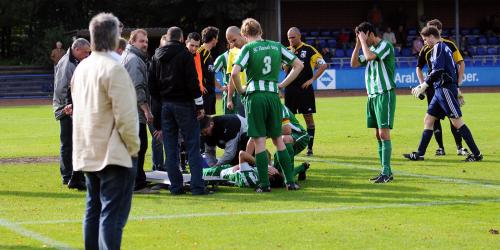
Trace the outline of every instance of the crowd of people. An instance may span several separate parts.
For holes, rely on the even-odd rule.
[[[278,42],[262,39],[263,30],[257,20],[247,17],[240,27],[230,26],[225,33],[229,49],[214,60],[211,51],[218,42],[219,28],[208,26],[201,33],[191,32],[184,38],[184,32],[178,27],[170,27],[152,57],[147,55],[148,33],[142,29],[132,31],[128,40],[121,38],[122,25],[113,14],[101,13],[92,18],[89,25],[90,39],[78,38],[55,65],[53,108],[55,117],[60,122],[60,168],[62,183],[68,187],[88,191],[84,227],[85,247],[89,249],[119,249],[123,230],[131,207],[132,194],[154,194],[166,186],[150,186],[146,179],[144,165],[148,142],[148,129],[152,139],[152,170],[167,171],[170,184],[166,187],[173,196],[186,194],[183,172],[187,171],[186,160],[191,174],[189,189],[192,195],[207,195],[213,193],[206,188],[203,176],[218,176],[239,187],[251,187],[257,192],[270,192],[273,187],[283,187],[290,191],[301,189],[297,181],[304,181],[310,165],[307,161],[295,166],[295,156],[307,148],[306,154],[312,157],[315,128],[313,116],[316,111],[313,83],[327,67],[321,53],[312,46],[303,42],[299,28],[291,27],[287,33],[289,48]],[[439,145],[436,155],[445,155],[439,120],[448,116],[457,145],[458,154],[466,155],[466,161],[481,161],[483,157],[474,141],[472,134],[461,118],[460,106],[464,103],[459,89],[464,71],[463,59],[454,42],[441,38],[442,25],[438,20],[431,20],[420,32],[426,45],[420,49],[417,73],[421,85],[411,89],[414,97],[429,99],[422,137],[417,151],[403,156],[411,160],[423,160],[429,141],[434,133]],[[366,66],[365,77],[368,97],[366,110],[367,128],[374,128],[381,168],[380,174],[370,179],[374,183],[387,183],[394,180],[391,164],[392,146],[390,132],[393,128],[396,105],[395,82],[395,50],[391,40],[394,36],[380,37],[372,24],[364,22],[355,28],[356,44],[351,56],[351,67]],[[216,99],[215,87],[223,92],[223,115],[215,116]],[[276,150],[273,155],[266,147],[266,138],[271,138]],[[294,115],[302,113],[307,127],[303,127]],[[220,71],[224,75],[220,83],[213,74]],[[461,143],[462,137],[472,152],[468,153]],[[224,149],[223,155],[217,158],[216,147]],[[62,54],[58,44],[58,51],[52,53],[55,59]],[[280,70],[286,71],[286,77],[279,81]],[[430,73],[424,78],[422,71],[425,65]],[[280,90],[284,90],[284,105],[280,99]]]

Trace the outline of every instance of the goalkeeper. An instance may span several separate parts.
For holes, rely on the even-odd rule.
[[[448,46],[441,41],[439,30],[432,26],[427,26],[422,29],[421,34],[426,44],[432,48],[431,65],[432,70],[428,75],[423,83],[412,89],[412,94],[417,97],[424,93],[426,89],[430,86],[435,89],[435,93],[428,107],[427,113],[424,119],[424,129],[420,143],[417,151],[409,154],[404,154],[404,157],[413,160],[423,160],[428,145],[433,134],[434,124],[437,119],[441,119],[447,116],[450,120],[453,126],[460,133],[472,152],[466,157],[465,161],[481,161],[483,157],[475,143],[471,132],[462,120],[460,106],[458,102],[457,71],[456,65],[453,59],[452,52]]]
[[[465,64],[463,58],[455,43],[452,40],[441,37],[441,41],[451,50],[454,62],[458,65],[457,72],[458,87],[462,86]],[[426,44],[421,50],[418,57],[418,61],[416,69],[416,73],[420,83],[424,81],[423,69],[427,64],[428,72],[432,72],[431,58],[432,47]],[[435,153],[436,156],[443,156],[445,153],[443,142],[442,129],[440,119],[436,119],[434,126],[434,134],[438,147]],[[462,146],[462,138],[460,134],[453,126],[450,120],[450,125],[451,131],[455,140],[458,155],[468,155],[468,150]],[[439,32],[441,35],[442,28],[442,24],[438,19],[434,19],[427,22],[427,26],[434,26]],[[425,93],[429,105],[434,95],[434,88],[427,88]],[[458,100],[461,107],[464,104],[464,100],[459,89],[458,90]]]

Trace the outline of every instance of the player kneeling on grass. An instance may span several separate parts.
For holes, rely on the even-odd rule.
[[[239,151],[239,164],[237,165],[226,164],[203,169],[203,176],[217,176],[226,180],[238,187],[250,187],[254,188],[259,185],[258,172],[255,166],[255,158],[250,154],[244,151]],[[285,179],[283,174],[274,166],[268,164],[268,176],[271,187],[275,188],[280,187],[284,187],[284,183]],[[299,179],[301,174],[305,176],[306,170],[307,172],[308,164],[304,162],[301,166],[294,169],[294,176],[299,174]],[[270,159],[270,155],[267,150],[266,153]]]
[[[432,69],[424,82],[418,86],[412,89],[412,93],[416,98],[423,93],[431,84],[435,89],[435,93],[428,107],[427,113],[424,119],[424,129],[420,143],[417,151],[409,154],[404,154],[404,157],[414,161],[419,160],[423,160],[428,145],[432,137],[434,122],[438,119],[443,119],[446,115],[451,120],[452,124],[460,133],[472,152],[466,157],[465,161],[481,161],[483,157],[475,143],[471,132],[462,119],[462,115],[457,97],[458,93],[457,86],[457,69],[451,51],[440,39],[439,31],[434,27],[428,27],[422,28],[421,35],[426,43],[433,48],[431,57]]]

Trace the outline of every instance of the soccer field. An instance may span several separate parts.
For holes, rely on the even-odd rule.
[[[365,123],[365,97],[317,98],[315,150],[315,157],[305,157],[304,152],[295,160],[296,164],[307,160],[311,162],[306,181],[300,182],[302,189],[296,192],[274,189],[271,193],[257,194],[250,189],[222,187],[213,195],[203,197],[171,196],[165,191],[158,195],[134,195],[131,213],[123,236],[122,249],[376,249],[500,249],[500,235],[493,230],[500,230],[500,106],[500,94],[475,94],[465,94],[464,118],[484,156],[483,162],[465,163],[462,156],[457,156],[448,121],[443,122],[443,134],[447,156],[434,157],[436,142],[432,139],[425,161],[411,162],[403,159],[402,154],[415,151],[421,136],[426,103],[407,95],[398,95],[395,124],[392,136],[394,181],[386,184],[372,184],[367,180],[378,173],[377,144],[372,129],[367,129]],[[53,118],[51,106],[24,106],[20,107],[0,107],[0,159],[4,159],[0,167],[0,249],[83,249],[82,222],[85,204],[85,192],[69,190],[61,184],[58,162],[49,160],[58,155],[59,141],[59,125]],[[46,157],[46,163],[6,163],[5,159],[14,157]],[[145,169],[152,164],[148,155]]]

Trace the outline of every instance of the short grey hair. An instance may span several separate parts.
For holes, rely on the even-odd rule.
[[[167,40],[170,41],[176,40],[177,41],[181,41],[183,37],[183,33],[181,29],[179,27],[173,26],[168,29],[167,32],[166,37],[167,35]]]
[[[90,45],[89,41],[84,38],[77,38],[79,39],[75,39],[72,44],[71,48],[73,49],[87,47],[85,46],[90,46]]]
[[[91,49],[94,51],[112,51],[116,49],[120,37],[119,34],[119,21],[117,17],[110,13],[99,13],[91,19],[89,26],[90,35],[91,41]]]

